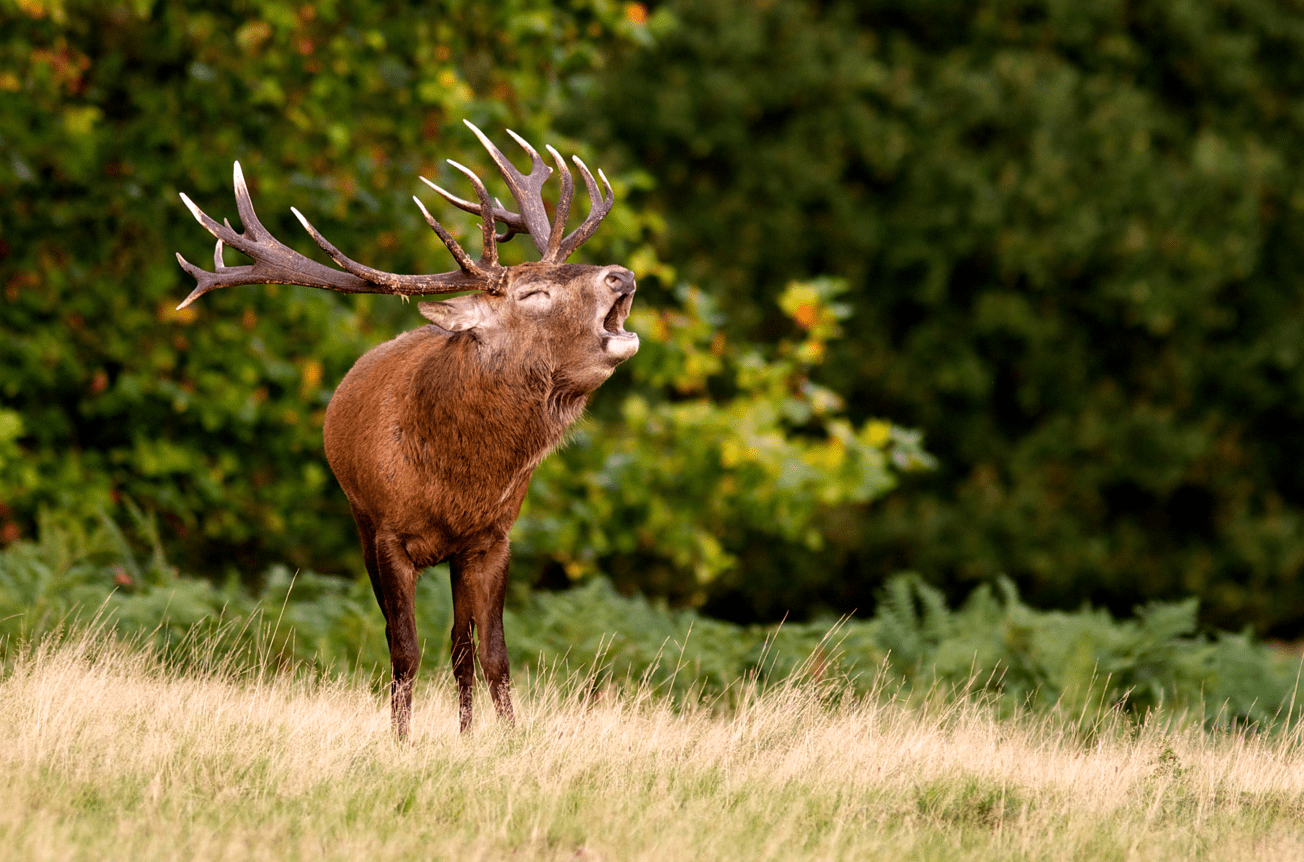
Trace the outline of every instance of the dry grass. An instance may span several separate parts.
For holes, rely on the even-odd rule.
[[[6,858],[35,859],[578,859],[1273,859],[1304,858],[1304,752],[1297,735],[1212,735],[1193,727],[1115,725],[1088,742],[1051,719],[998,720],[977,703],[910,708],[885,700],[826,705],[808,689],[772,690],[723,717],[704,708],[678,712],[654,696],[587,698],[581,685],[537,683],[517,691],[521,728],[510,734],[489,720],[483,703],[475,732],[459,736],[447,669],[426,669],[410,745],[392,740],[386,706],[368,687],[348,681],[304,682],[281,676],[213,673],[181,676],[141,652],[91,638],[28,652],[12,661],[0,679],[0,843]]]

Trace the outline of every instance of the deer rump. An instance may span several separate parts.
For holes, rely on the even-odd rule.
[[[182,195],[196,219],[217,238],[213,273],[179,260],[200,282],[181,307],[211,290],[236,284],[290,283],[341,291],[424,295],[475,290],[473,294],[417,305],[429,324],[369,350],[349,371],[330,400],[323,429],[326,457],[351,505],[371,583],[384,616],[392,667],[391,716],[400,738],[409,734],[413,683],[420,657],[415,621],[415,583],[423,567],[449,561],[453,601],[452,657],[462,731],[470,727],[477,656],[499,716],[514,724],[502,613],[508,575],[508,532],[518,516],[534,469],[582,412],[592,392],[638,349],[638,336],[623,329],[636,287],[633,273],[621,266],[566,265],[565,260],[593,231],[615,200],[604,175],[605,197],[584,164],[576,158],[591,201],[590,215],[570,236],[562,236],[573,193],[571,174],[555,150],[548,148],[562,175],[562,191],[551,222],[546,215],[540,189],[552,171],[528,144],[512,134],[533,160],[530,175],[523,175],[472,125],[498,166],[521,211],[513,212],[492,204],[483,184],[471,171],[450,162],[470,178],[481,202],[467,202],[425,181],[457,207],[480,214],[484,241],[481,258],[474,262],[421,206],[424,215],[460,265],[457,272],[402,276],[370,269],[345,257],[295,211],[305,228],[344,272],[320,265],[276,241],[257,220],[238,163],[235,168],[236,196],[244,233],[213,221]],[[498,265],[496,244],[526,232],[540,249],[541,261],[506,267]],[[253,257],[251,266],[226,267],[221,257],[224,243]],[[494,234],[495,221],[508,225],[505,234]]]

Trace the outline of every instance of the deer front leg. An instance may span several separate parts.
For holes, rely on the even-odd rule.
[[[450,576],[453,604],[453,623],[451,635],[451,652],[452,670],[458,686],[458,713],[460,731],[465,732],[469,729],[472,719],[472,700],[475,672],[472,589],[456,559],[450,563]]]
[[[376,575],[373,579],[373,585],[386,620],[386,635],[390,653],[392,672],[391,695],[391,715],[394,729],[399,739],[407,739],[412,711],[412,692],[414,679],[420,662],[420,650],[415,623],[415,587],[418,571],[400,542],[393,537],[376,536],[375,547]],[[364,539],[364,553],[367,544]]]
[[[454,557],[451,562],[454,601],[453,664],[459,687],[459,713],[462,731],[469,727],[471,719],[471,692],[474,679],[472,628],[479,642],[478,658],[498,715],[510,726],[515,726],[510,694],[510,670],[502,622],[508,572],[508,544],[505,537],[487,550],[463,553]]]

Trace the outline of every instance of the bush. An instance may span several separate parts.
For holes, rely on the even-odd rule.
[[[576,106],[574,129],[602,117],[609,139],[659,180],[649,200],[667,221],[658,251],[729,310],[728,337],[766,340],[777,326],[770,302],[788,281],[817,271],[848,280],[851,337],[833,345],[818,379],[848,399],[852,420],[883,414],[923,430],[941,468],[873,512],[850,519],[836,578],[862,586],[840,597],[840,607],[867,607],[879,579],[902,568],[918,569],[955,599],[1007,572],[1039,606],[1074,607],[1087,598],[1121,612],[1149,600],[1199,595],[1206,622],[1297,636],[1304,617],[1304,354],[1301,350],[1304,173],[1296,156],[1304,144],[1304,116],[1293,109],[1304,74],[1304,15],[1281,4],[1144,2],[902,3],[892,0],[764,3],[668,1],[657,6],[658,40],[617,57],[591,105]]]
[[[650,38],[634,9],[594,1],[560,9],[528,0],[432,15],[376,3],[351,4],[348,16],[333,7],[265,2],[230,10],[176,0],[147,7],[21,6],[1,48],[15,71],[0,77],[12,105],[0,120],[0,201],[11,229],[0,249],[9,275],[0,309],[0,517],[4,542],[34,530],[41,509],[89,520],[102,511],[123,521],[129,499],[162,518],[162,542],[186,570],[220,579],[264,570],[274,562],[326,572],[362,571],[352,520],[321,456],[319,430],[331,389],[357,357],[374,344],[420,322],[411,307],[394,300],[272,285],[220,291],[179,312],[173,307],[192,287],[171,252],[204,262],[212,241],[178,201],[182,189],[217,219],[233,211],[230,162],[240,159],[262,220],[274,234],[304,250],[311,245],[287,210],[294,203],[349,255],[393,271],[442,271],[453,266],[408,199],[418,174],[438,178],[436,155],[483,167],[489,160],[459,122],[465,116],[489,130],[508,125],[604,165],[622,202],[582,253],[594,260],[628,261],[644,282],[633,324],[646,333],[644,354],[598,395],[592,418],[563,455],[544,466],[518,533],[517,569],[529,581],[567,582],[611,566],[623,583],[700,604],[711,585],[738,576],[740,555],[758,544],[796,555],[822,546],[828,512],[863,506],[893,487],[897,472],[927,462],[915,436],[882,420],[849,419],[841,397],[809,379],[838,333],[840,283],[816,280],[792,285],[783,301],[797,339],[768,349],[720,335],[720,316],[703,292],[681,285],[647,239],[664,224],[636,201],[649,176],[611,164],[548,130],[558,104],[583,101],[611,50]],[[438,205],[436,215],[474,249],[475,219]],[[780,589],[756,599],[769,609],[794,598]],[[525,253],[519,241],[503,248],[506,260]]]
[[[800,592],[810,590],[817,579],[775,578],[772,567],[752,565],[749,553],[815,555],[836,538],[836,513],[859,509],[895,487],[899,474],[932,466],[917,434],[877,419],[851,422],[844,399],[812,378],[841,332],[843,282],[821,280],[789,284],[778,302],[799,336],[768,349],[726,341],[721,314],[709,295],[691,287],[678,290],[679,308],[638,308],[630,315],[633,328],[645,334],[637,361],[629,363],[629,392],[620,403],[620,421],[582,426],[571,445],[540,466],[515,536],[517,553],[549,557],[569,581],[593,572],[612,572],[621,586],[697,605],[745,581],[748,593],[732,602],[733,616],[781,616],[787,607],[811,604]]]
[[[337,6],[266,1],[228,6],[173,0],[156,4],[28,3],[0,7],[0,84],[6,108],[0,118],[0,261],[0,523],[5,541],[33,530],[40,508],[88,517],[103,509],[125,519],[124,498],[161,515],[169,552],[191,571],[215,574],[260,570],[273,560],[337,571],[360,562],[345,499],[334,488],[320,452],[320,424],[332,387],[365,349],[420,322],[413,307],[374,297],[339,297],[306,288],[248,287],[215,293],[182,312],[173,308],[193,287],[172,252],[205,262],[213,243],[177,198],[183,190],[216,216],[234,215],[230,165],[240,159],[267,229],[306,252],[312,245],[288,211],[293,203],[350,255],[390,270],[436,272],[453,266],[410,199],[420,173],[440,180],[439,157],[483,167],[489,160],[460,122],[465,117],[492,131],[506,125],[597,162],[589,151],[548,131],[550,113],[600,61],[598,46],[623,43],[634,25],[605,2],[569,4],[565,9],[527,0],[429,13],[373,1]],[[637,256],[647,225],[639,213],[623,205],[585,251],[604,259]],[[448,206],[431,210],[461,239],[479,235],[473,219]],[[607,166],[619,197],[639,181]]]

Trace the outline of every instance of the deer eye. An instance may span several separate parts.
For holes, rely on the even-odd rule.
[[[550,295],[549,291],[545,289],[539,288],[523,293],[518,296],[518,302],[530,302],[535,303],[549,299]]]

